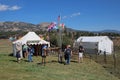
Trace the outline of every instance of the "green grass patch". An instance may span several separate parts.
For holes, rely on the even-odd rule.
[[[6,54],[0,54],[0,70],[1,76],[0,74],[0,79],[5,80],[36,80],[67,80],[120,80],[114,76],[110,74],[100,65],[94,62],[95,61],[90,61],[89,59],[85,58],[83,63],[76,63],[73,59],[70,65],[66,65],[58,63],[57,61],[57,57],[53,56],[49,56],[47,57],[47,61],[46,66],[40,64],[41,60],[41,58],[39,55],[38,57],[34,56],[33,59],[35,61],[31,62],[27,62],[27,58],[20,61],[22,62],[18,63],[16,62],[16,58],[8,55]]]
[[[47,61],[46,66],[40,64],[41,62],[41,57],[39,56],[36,57],[35,55],[33,58],[33,62],[27,62],[27,57],[26,59],[22,59],[20,63],[17,63],[16,58],[17,57],[9,56],[10,53],[12,53],[12,43],[8,40],[0,40],[0,80],[119,80],[118,78],[111,74],[104,68],[102,67],[104,66],[97,63],[93,60],[91,60],[88,58],[84,58],[84,62],[79,64],[78,62],[77,64],[77,56],[72,58],[70,65],[66,65],[58,63],[57,60],[58,60],[56,56],[49,56],[47,57]]]

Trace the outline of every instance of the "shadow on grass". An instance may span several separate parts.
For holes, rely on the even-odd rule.
[[[78,62],[79,61],[71,60],[71,62],[78,63]]]
[[[42,65],[42,63],[37,63],[37,65]]]
[[[12,56],[13,58],[13,53],[11,53],[7,56]]]
[[[17,62],[17,60],[11,60],[9,61],[16,62]]]
[[[64,64],[66,62],[59,62],[55,60],[51,60],[53,61],[49,61],[45,62],[45,64],[52,63],[57,63]],[[44,65],[44,63],[40,62],[41,63],[37,63],[37,65]]]
[[[47,64],[48,63],[59,63],[57,61],[53,60],[51,61],[44,62]],[[42,65],[42,62],[36,64],[41,65]]]
[[[27,60],[22,60],[25,62],[30,62]]]

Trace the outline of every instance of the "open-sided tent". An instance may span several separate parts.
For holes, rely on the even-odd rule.
[[[77,48],[81,45],[85,48],[85,52],[90,53],[95,53],[93,52],[97,53],[96,52],[98,53],[99,52],[103,54],[104,50],[106,53],[107,54],[112,54],[113,50],[113,44],[112,40],[109,40],[111,39],[107,36],[83,36],[79,37],[76,41],[75,40],[74,47],[78,47]]]
[[[18,44],[21,45],[21,53],[20,51],[21,55],[22,56],[23,56],[22,53],[22,45],[26,44],[31,45],[36,45],[47,44],[50,48],[50,43],[46,41],[41,39],[35,32],[28,32],[28,33],[18,40],[13,42],[13,52],[15,57],[17,50],[17,46]]]

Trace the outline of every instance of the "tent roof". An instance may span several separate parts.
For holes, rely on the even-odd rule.
[[[78,43],[80,41],[85,42],[99,42],[103,40],[109,40],[107,39],[111,40],[106,36],[81,36],[83,37],[79,37],[77,40]]]
[[[39,36],[34,32],[28,32],[28,33],[18,40],[12,43],[21,42],[22,44],[26,44],[27,41],[37,41],[41,40]]]
[[[28,32],[27,34],[18,40],[13,42],[13,44],[20,42],[20,43],[25,44],[28,42],[28,44],[48,44],[50,43],[46,41],[41,39],[35,32]]]

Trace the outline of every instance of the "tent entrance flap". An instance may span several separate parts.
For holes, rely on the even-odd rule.
[[[83,44],[81,45],[85,47],[83,48],[95,49],[99,48],[98,47],[98,42],[80,42]]]
[[[82,44],[85,50],[85,53],[90,53],[94,54],[98,52],[98,42],[82,42]]]

